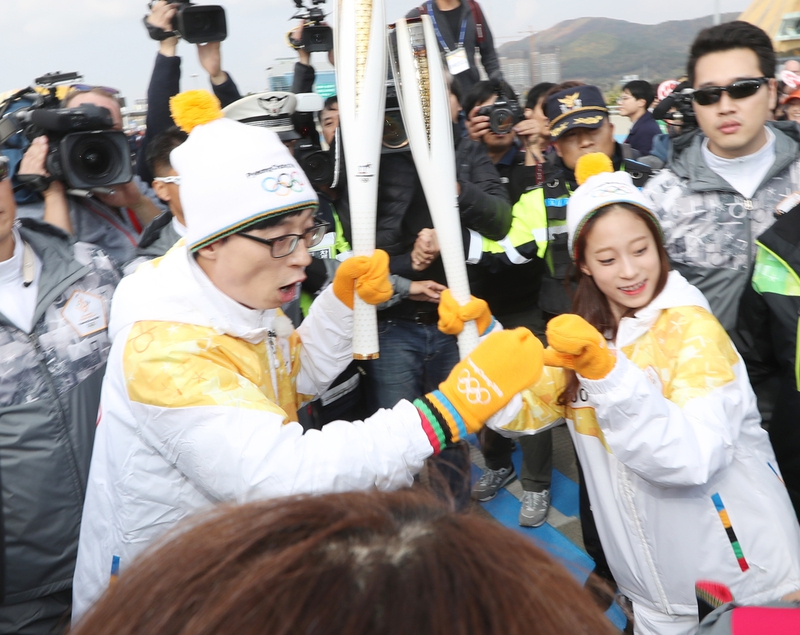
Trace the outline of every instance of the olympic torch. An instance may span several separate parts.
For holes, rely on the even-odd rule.
[[[397,95],[411,150],[428,204],[439,244],[448,285],[454,299],[463,306],[470,300],[470,291],[465,261],[457,197],[455,156],[448,93],[437,41],[429,16],[423,14],[420,19],[398,20],[394,28],[395,38],[389,35],[392,65],[397,86]],[[459,352],[463,359],[478,343],[478,331],[474,322],[468,322],[458,337]]]
[[[375,249],[378,179],[385,106],[385,89],[387,66],[385,28],[385,12],[383,0],[336,0],[335,7],[334,51],[335,55],[337,92],[352,226],[352,244],[354,255],[371,255]],[[355,359],[373,359],[379,356],[376,308],[364,302],[356,295],[354,305],[354,319],[353,354]]]

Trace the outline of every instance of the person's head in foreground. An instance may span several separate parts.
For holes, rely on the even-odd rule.
[[[611,161],[601,152],[580,158],[576,171],[579,187],[570,199],[567,214],[570,252],[576,265],[578,284],[573,300],[573,311],[583,317],[602,333],[615,333],[620,319],[648,305],[665,287],[669,271],[669,260],[663,244],[660,224],[641,192],[633,185],[630,175],[625,172],[613,172]]]
[[[296,497],[222,508],[176,533],[137,562],[114,583],[72,634],[135,634],[184,635],[222,633],[250,634],[379,635],[551,635],[607,634],[615,632],[591,598],[565,570],[523,536],[479,516],[451,513],[427,494],[406,490],[392,493],[350,493],[311,497]]]

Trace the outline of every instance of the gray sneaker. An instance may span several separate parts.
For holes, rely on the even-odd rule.
[[[549,490],[545,490],[541,492],[536,492],[524,491],[521,503],[521,507],[518,521],[520,526],[531,527],[538,527],[544,524],[550,505],[551,494]]]
[[[513,465],[509,467],[496,470],[486,469],[474,486],[471,493],[472,498],[479,502],[486,502],[493,499],[497,494],[501,488],[516,478],[516,474]]]

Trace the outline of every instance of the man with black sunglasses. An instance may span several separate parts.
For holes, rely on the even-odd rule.
[[[688,64],[688,80],[694,89],[693,104],[699,129],[672,139],[672,149],[665,169],[649,181],[643,190],[652,200],[661,220],[667,249],[674,267],[705,294],[715,315],[729,332],[735,325],[738,305],[756,254],[756,238],[771,226],[780,210],[800,192],[800,162],[797,158],[800,136],[795,123],[769,121],[776,101],[775,54],[769,36],[758,27],[742,21],[734,21],[705,29],[699,33],[691,48]]]

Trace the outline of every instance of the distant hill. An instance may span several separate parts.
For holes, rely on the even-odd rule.
[[[689,47],[699,30],[713,24],[712,16],[697,19],[668,21],[655,25],[645,25],[607,18],[583,18],[564,21],[536,35],[536,49],[541,53],[559,52],[562,80],[576,79],[595,84],[606,90],[613,88],[623,76],[634,74],[650,81],[659,81],[684,75]],[[528,56],[530,36],[519,41],[506,43],[498,48],[498,55],[511,58]],[[738,12],[721,15],[723,22],[738,18]]]

